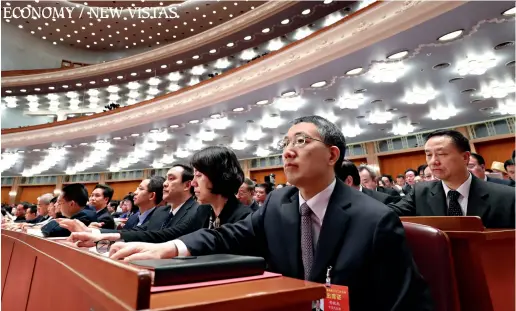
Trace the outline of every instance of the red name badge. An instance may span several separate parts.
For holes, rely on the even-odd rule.
[[[348,287],[344,286],[334,285],[329,286],[331,287],[326,287],[326,298],[315,301],[315,305],[313,306],[312,311],[349,311],[349,300]]]

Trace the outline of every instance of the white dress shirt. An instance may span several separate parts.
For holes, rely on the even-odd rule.
[[[311,217],[312,223],[312,234],[314,249],[315,251],[323,221],[328,205],[330,197],[334,190],[336,183],[336,179],[334,179],[332,183],[326,188],[307,201],[302,196],[299,191],[299,210],[302,204],[306,203],[312,211]],[[178,240],[174,240],[170,242],[172,242],[178,250],[178,256],[187,256],[189,252],[186,246],[182,241]]]
[[[299,192],[299,206],[303,205],[306,201],[306,203],[312,211],[311,217],[312,225],[312,235],[314,250],[316,249],[317,244],[324,217],[328,206],[329,200],[334,189],[336,184],[336,179],[334,179],[332,183],[326,188],[307,201],[302,197],[301,192]],[[301,214],[301,208],[300,211]]]
[[[171,213],[175,216],[180,209],[184,204],[186,202],[184,202],[177,207],[178,208],[173,208],[173,206],[171,206]]]
[[[470,173],[469,176],[467,180],[457,189],[456,189],[460,194],[458,201],[461,207],[462,212],[465,217],[467,214],[468,199],[469,195],[472,178],[471,174]],[[443,182],[442,183],[446,197],[447,206],[449,209],[449,202],[448,193],[451,189]]]

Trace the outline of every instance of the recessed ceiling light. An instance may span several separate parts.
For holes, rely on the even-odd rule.
[[[104,82],[108,82],[111,80],[107,78],[104,78],[103,80]]]
[[[195,59],[199,59],[199,55],[195,55],[191,58]]]
[[[195,119],[194,120],[190,120],[189,123],[192,124],[196,124],[200,122],[199,120]]]
[[[256,105],[264,105],[268,103],[270,101],[266,100],[262,100],[257,102],[256,101]]]
[[[216,114],[212,114],[210,117],[214,119],[220,118],[222,115],[218,113]]]
[[[182,60],[178,60],[177,62],[176,60],[176,64],[181,64],[184,62]]]
[[[130,74],[132,75],[130,76],[136,76],[138,74],[134,72]]]
[[[52,86],[51,87],[50,85],[49,90],[54,90],[56,88]]]
[[[26,91],[26,89],[21,89],[20,92],[25,93]],[[49,87],[49,89],[50,89],[50,88]]]
[[[114,137],[113,140],[121,140],[121,137]]]
[[[461,30],[457,30],[449,33],[442,36],[437,39],[439,41],[449,41],[457,38],[462,35],[463,31],[462,28]]]
[[[324,0],[323,3],[325,4],[329,4],[333,2],[333,0]]]
[[[141,134],[137,133],[134,133],[130,135],[133,137],[137,137]]]
[[[89,144],[85,142],[84,142],[79,144],[82,146],[85,146]]]
[[[515,15],[516,13],[516,7],[514,7],[510,9],[503,12],[502,15],[508,16],[511,15]]]
[[[288,97],[296,95],[296,91],[288,91],[283,93],[280,95],[283,97]]]
[[[311,86],[311,87],[316,88],[322,87],[326,85],[328,83],[325,81],[318,81],[320,82],[313,83]]]
[[[387,59],[396,60],[404,58],[407,54],[408,56],[408,52],[407,50],[403,50],[405,51],[398,52],[387,57]]]
[[[90,81],[90,85],[91,83],[92,85],[96,83],[95,81]]]
[[[176,124],[168,126],[171,128],[177,128],[180,126]]]
[[[6,90],[6,93],[12,93],[12,91],[10,90]]]
[[[35,91],[40,91],[42,89],[38,88],[34,88]],[[9,92],[10,94],[10,91]]]
[[[82,86],[82,83],[76,83],[76,86]]]
[[[117,79],[123,79],[125,77],[121,76],[117,76]]]
[[[285,25],[287,24],[291,21],[288,19],[286,19],[280,22],[282,23],[280,24]]]
[[[68,89],[68,85],[62,85],[62,87],[66,89],[67,87]]]
[[[310,13],[312,11],[309,9],[304,9],[306,10],[302,11],[302,15],[306,15]]]
[[[230,42],[226,45],[229,47],[233,47],[234,45],[234,43],[232,42]]]
[[[212,54],[215,53],[216,53],[216,49],[213,49],[208,52]]]
[[[152,72],[152,69],[146,69],[145,71],[148,73]]]
[[[44,36],[41,38],[44,40],[47,38]]]
[[[242,107],[237,107],[239,108],[235,108],[234,107],[233,112],[240,112],[244,111],[244,108]]]
[[[363,68],[361,67],[357,67],[359,68],[352,69],[346,72],[345,74],[348,75],[356,75],[362,72],[363,70]]]
[[[244,41],[245,39],[247,41],[252,39],[252,36],[248,35],[249,36],[244,37]]]
[[[167,68],[167,65],[163,64],[165,65],[161,65],[162,70],[163,69]]]
[[[42,150],[39,149],[33,149],[32,151],[38,152]]]
[[[262,30],[262,33],[266,33],[270,32],[270,28],[266,28]]]

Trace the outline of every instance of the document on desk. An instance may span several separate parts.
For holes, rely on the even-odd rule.
[[[147,260],[142,260],[132,261],[131,264],[151,270],[153,277],[153,285],[159,286],[199,282],[250,276],[262,275],[265,270],[265,258],[257,257],[232,255],[228,254],[217,254],[215,255],[178,257],[171,259]]]

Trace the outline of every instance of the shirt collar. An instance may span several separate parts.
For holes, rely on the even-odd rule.
[[[457,189],[456,189],[463,197],[467,197],[469,194],[469,192],[472,180],[472,176],[470,172],[468,179]],[[442,184],[445,192],[446,198],[448,194],[448,192],[451,190],[442,180]]]
[[[335,187],[336,183],[336,179],[334,179],[330,185],[326,188],[307,201],[302,197],[301,192],[299,192],[299,207],[305,203],[309,206],[312,211],[319,219],[322,222],[325,213],[332,193]]]
[[[363,188],[362,185],[359,185],[359,191],[362,192],[363,192]]]
[[[487,182],[488,179],[486,173],[483,180]]]
[[[173,208],[172,204],[171,207],[171,212],[173,215],[174,217],[180,209],[186,202],[187,201],[185,201],[176,208]]]
[[[152,212],[155,208],[155,207],[152,208],[146,211],[142,214],[143,213],[139,213],[138,218],[139,216],[139,222],[140,224],[147,218],[148,214]]]

